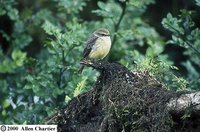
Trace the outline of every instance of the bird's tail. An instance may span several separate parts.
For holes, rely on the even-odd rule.
[[[84,68],[84,66],[82,64],[78,72],[78,74],[81,74]]]

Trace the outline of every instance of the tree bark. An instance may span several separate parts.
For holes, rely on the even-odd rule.
[[[177,97],[171,98],[167,104],[167,106],[168,110],[172,113],[181,113],[186,112],[190,107],[191,112],[196,115],[200,116],[200,92],[195,92],[193,93],[187,94],[183,94],[179,97]]]

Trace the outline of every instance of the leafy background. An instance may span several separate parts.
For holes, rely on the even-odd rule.
[[[65,107],[70,99],[84,92],[88,91],[98,76],[98,72],[89,68],[85,68],[82,74],[77,74],[81,57],[85,42],[90,34],[99,27],[106,27],[112,34],[112,49],[106,59],[111,62],[117,61],[121,63],[131,70],[138,71],[147,71],[165,84],[168,89],[176,91],[179,90],[199,90],[200,82],[200,17],[200,1],[198,0],[171,0],[167,1],[151,0],[99,0],[95,1],[91,0],[51,0],[47,1],[5,0],[0,0],[0,100],[0,124],[33,124],[42,123],[46,117],[50,116],[60,109]]]

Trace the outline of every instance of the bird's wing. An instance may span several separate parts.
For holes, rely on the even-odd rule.
[[[86,58],[89,54],[91,51],[93,46],[98,38],[97,36],[93,35],[91,36],[90,36],[88,40],[86,42],[86,46],[83,52],[83,58]]]

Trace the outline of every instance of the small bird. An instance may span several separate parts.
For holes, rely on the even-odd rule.
[[[92,34],[88,39],[86,42],[86,46],[83,52],[83,59],[100,60],[104,58],[109,53],[111,46],[111,41],[110,34],[108,30],[104,28],[100,28],[98,29],[92,33]],[[81,73],[84,67],[83,65],[82,65],[79,71],[79,73]]]

